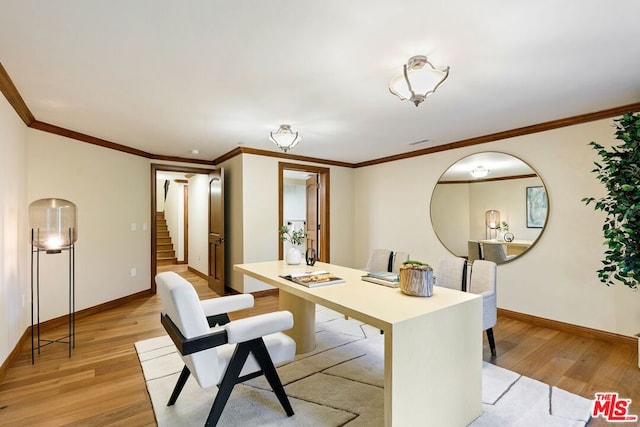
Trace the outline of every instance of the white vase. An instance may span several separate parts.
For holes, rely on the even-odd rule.
[[[294,265],[300,264],[300,263],[302,259],[301,252],[296,248],[292,248],[294,247],[288,249],[285,256],[285,260],[287,264]]]

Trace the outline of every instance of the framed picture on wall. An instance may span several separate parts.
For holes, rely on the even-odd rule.
[[[547,198],[545,188],[542,186],[535,186],[533,187],[526,187],[526,220],[527,228],[543,228],[547,215]]]

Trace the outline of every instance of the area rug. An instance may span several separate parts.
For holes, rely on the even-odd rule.
[[[316,349],[312,352],[297,356],[294,361],[277,369],[295,413],[294,417],[287,417],[267,383],[262,377],[244,383],[235,387],[219,422],[219,426],[330,426],[367,427],[383,425],[384,339],[379,330],[323,307],[318,307],[316,318]],[[590,418],[592,401],[485,362],[483,366],[483,414],[470,424],[475,427],[494,426],[585,426]],[[157,422],[159,426],[203,426],[217,390],[202,390],[191,376],[175,405],[166,407],[167,401],[183,365],[182,361],[168,335],[135,343]]]

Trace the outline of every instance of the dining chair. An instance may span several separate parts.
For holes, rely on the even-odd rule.
[[[496,284],[497,278],[497,267],[495,262],[484,260],[477,260],[472,263],[471,270],[469,288],[469,292],[482,296],[483,306],[483,310],[482,329],[486,332],[492,356],[496,356],[496,350],[493,329],[497,320],[497,288]]]
[[[467,262],[464,258],[451,256],[449,256],[439,260],[437,267],[434,273],[436,286],[444,287],[461,291],[466,291]]]
[[[167,407],[175,404],[189,376],[193,375],[201,388],[205,389],[217,386],[218,390],[205,426],[216,426],[235,384],[264,375],[288,416],[293,416],[294,412],[274,366],[293,361],[295,354],[296,345],[294,340],[281,332],[294,326],[291,312],[281,311],[230,321],[227,313],[251,307],[254,302],[253,296],[249,294],[227,296],[200,301],[192,284],[174,272],[161,272],[155,278],[163,307],[161,322],[177,348],[185,364],[168,402]]]
[[[471,262],[476,261],[474,260],[482,259],[482,255],[481,246],[480,242],[473,240],[469,240],[468,243],[468,260]]]
[[[405,262],[409,260],[409,253],[405,252],[396,252],[393,254],[393,258],[392,267],[390,271],[394,273],[399,273],[400,266]]]
[[[501,264],[515,257],[515,255],[506,255],[504,247],[501,243],[497,242],[495,243],[491,242],[482,242],[482,249],[483,259],[494,262],[497,264]]]
[[[386,249],[374,249],[370,256],[365,270],[370,272],[381,271],[391,271],[393,267],[393,251]]]

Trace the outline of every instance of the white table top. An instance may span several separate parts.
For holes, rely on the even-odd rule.
[[[403,294],[399,288],[392,288],[364,281],[360,278],[367,272],[360,270],[318,262],[312,267],[305,264],[288,265],[283,260],[235,265],[233,269],[297,296],[348,315],[383,330],[388,330],[392,325],[473,299],[480,296],[435,286],[432,297],[417,297]],[[278,276],[298,272],[312,271],[325,270],[336,276],[345,279],[345,283],[309,288],[289,281]]]

